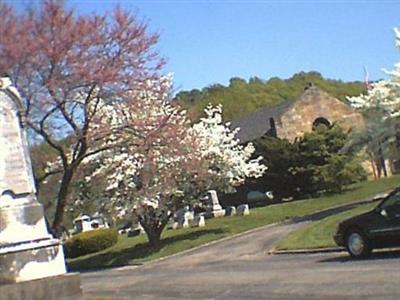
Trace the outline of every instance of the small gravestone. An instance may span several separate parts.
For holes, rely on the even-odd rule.
[[[247,204],[242,204],[237,207],[237,215],[240,216],[245,216],[250,214],[249,207],[249,205]]]
[[[139,228],[129,228],[127,232],[127,236],[128,238],[130,237],[134,237],[140,235],[141,231]]]
[[[232,216],[236,215],[236,208],[233,206],[229,206],[225,208],[226,214],[224,215],[228,216]]]
[[[192,220],[192,227],[205,227],[205,219],[203,215],[197,215],[194,218],[193,222]]]
[[[36,193],[25,129],[24,121],[21,116],[22,110],[22,104],[20,96],[8,78],[0,78],[0,291],[1,299],[16,297],[15,299],[22,299],[25,295],[29,295],[29,299],[38,299],[47,293],[40,289],[48,286],[58,286],[63,292],[58,293],[59,300],[70,296],[80,300],[81,294],[78,275],[65,275],[66,271],[63,250],[59,240],[55,239],[48,233],[42,206],[36,199]],[[34,290],[31,290],[32,284],[22,284],[33,279],[38,280]],[[66,289],[61,285],[68,285]],[[46,299],[54,299],[50,297]]]
[[[192,222],[193,222],[194,218],[194,212],[190,211],[187,211],[184,215],[184,217],[182,227],[185,228],[189,227]]]
[[[174,222],[172,226],[172,229],[187,228],[188,228],[193,221],[194,219],[194,212],[189,210],[189,207],[187,206],[177,211],[175,214]]]
[[[175,221],[175,223],[174,221],[171,227],[171,229],[175,230],[180,228],[178,222]]]
[[[205,217],[208,218],[216,217],[220,217],[225,215],[225,211],[221,206],[218,199],[217,194],[215,190],[209,190],[208,193],[206,201],[207,206],[206,209]]]

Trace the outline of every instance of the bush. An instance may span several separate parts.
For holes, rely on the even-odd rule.
[[[114,229],[98,229],[81,233],[76,235],[64,242],[64,250],[66,258],[73,258],[91,253],[97,252],[108,248],[117,243],[118,237],[118,232]]]
[[[352,152],[343,153],[342,150],[348,138],[349,134],[337,125],[329,128],[323,126],[319,126],[313,131],[305,134],[303,137],[291,142],[270,137],[264,137],[255,141],[255,145],[258,155],[263,156],[263,162],[268,168],[266,172],[262,178],[256,180],[259,187],[256,189],[262,191],[273,190],[275,200],[283,198],[292,198],[296,199],[307,198],[311,196],[317,196],[326,193],[338,193],[342,191],[346,185],[366,179],[366,174],[359,162],[356,153]]]

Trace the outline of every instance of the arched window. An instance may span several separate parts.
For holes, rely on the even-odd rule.
[[[314,130],[318,127],[320,126],[324,126],[328,128],[332,127],[331,126],[331,123],[326,118],[322,117],[319,117],[315,119],[313,123],[312,129]]]

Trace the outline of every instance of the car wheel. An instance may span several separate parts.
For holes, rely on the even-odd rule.
[[[355,258],[359,258],[367,256],[371,251],[371,249],[364,235],[360,230],[355,230],[355,229],[349,231],[346,236],[346,246],[347,250],[351,256]]]

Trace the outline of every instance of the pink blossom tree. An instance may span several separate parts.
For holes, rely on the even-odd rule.
[[[0,71],[9,75],[25,101],[25,110],[22,114],[36,138],[47,143],[57,153],[60,163],[57,168],[49,168],[41,179],[58,172],[62,178],[58,191],[56,209],[52,227],[56,234],[60,234],[63,222],[63,217],[71,184],[82,162],[89,157],[107,150],[110,146],[103,142],[112,134],[124,129],[114,126],[98,126],[104,124],[105,112],[101,108],[101,101],[108,101],[116,105],[123,103],[131,110],[142,111],[142,94],[134,92],[142,89],[147,81],[158,82],[164,61],[154,49],[159,35],[148,33],[146,22],[139,21],[136,16],[117,7],[112,14],[98,15],[78,15],[71,9],[66,9],[60,0],[44,0],[38,8],[17,14],[11,6],[0,2]],[[130,130],[135,131],[140,124],[129,126]],[[131,135],[141,135],[142,132],[132,132]],[[163,85],[157,85],[158,90]]]

